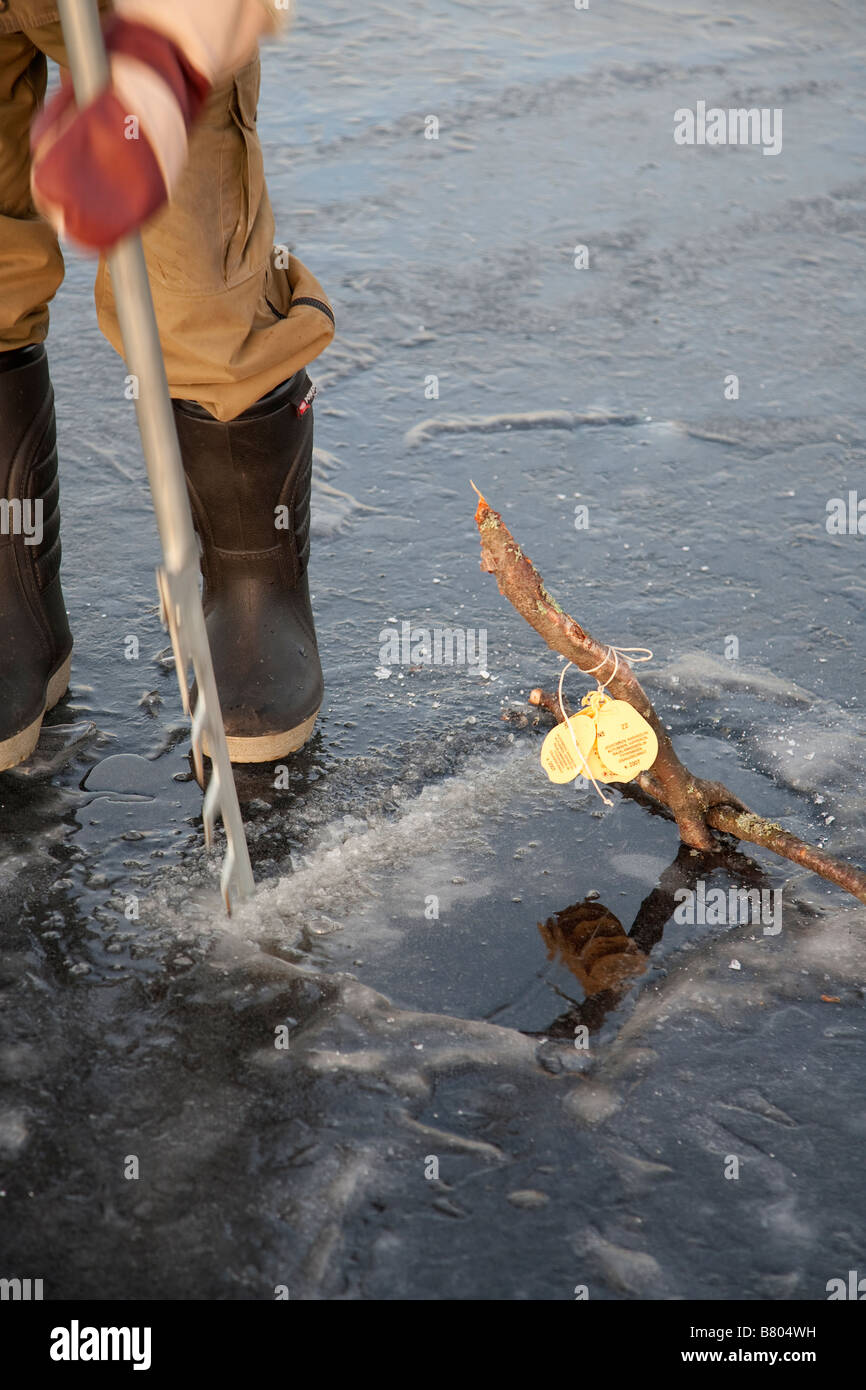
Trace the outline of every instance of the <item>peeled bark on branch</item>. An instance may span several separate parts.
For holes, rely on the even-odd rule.
[[[481,569],[495,575],[500,591],[549,646],[583,671],[601,675],[612,698],[628,702],[651,724],[658,741],[658,754],[650,771],[641,773],[634,781],[647,796],[671,812],[683,841],[695,850],[710,851],[720,848],[712,831],[716,830],[767,849],[824,877],[866,903],[866,873],[803,841],[755,813],[721,783],[695,777],[680,761],[652,704],[625,658],[619,655],[615,677],[607,679],[614,666],[609,645],[597,641],[549,595],[540,576],[503,521],[480,494],[475,519],[481,539]],[[535,690],[529,701],[549,710],[561,721],[557,698],[542,690]]]

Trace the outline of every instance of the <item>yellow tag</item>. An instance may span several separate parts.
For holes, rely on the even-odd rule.
[[[541,762],[551,781],[562,784],[571,781],[586,770],[575,750],[574,741],[565,723],[554,726],[545,737],[541,751]],[[579,749],[588,762],[596,739],[595,722],[587,712],[582,711],[570,717],[569,722]]]
[[[598,756],[610,774],[602,780],[630,781],[640,772],[651,768],[657,756],[658,744],[656,735],[652,728],[633,706],[624,701],[607,699],[597,703],[596,710],[596,727]]]
[[[598,746],[596,741],[587,756],[588,770],[587,775],[591,775],[596,781],[605,783],[624,780],[609,769],[602,761],[598,752]]]
[[[574,735],[573,739],[566,724],[559,724],[548,733],[542,745],[541,762],[551,781],[561,784],[572,781],[579,775],[588,775],[603,783],[631,781],[640,771],[648,770],[657,758],[658,744],[654,730],[635,708],[626,702],[614,700],[597,689],[583,697],[584,708],[568,720]],[[582,763],[575,750],[574,738],[586,763]]]

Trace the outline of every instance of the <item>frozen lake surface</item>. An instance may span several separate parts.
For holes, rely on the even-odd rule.
[[[555,686],[560,664],[479,571],[471,476],[535,560],[553,594],[601,640],[653,648],[645,681],[684,761],[798,833],[864,865],[864,536],[827,534],[827,500],[866,490],[862,364],[864,205],[863,13],[855,3],[746,0],[730,13],[680,0],[575,9],[557,0],[352,5],[303,3],[293,36],[265,54],[260,123],[279,238],[297,250],[333,297],[339,337],[319,363],[312,587],[328,692],[315,737],[277,788],[270,770],[239,770],[259,894],[228,925],[217,897],[218,858],[206,855],[179,698],[155,607],[156,536],[123,368],[94,325],[90,264],[71,254],[49,341],[60,427],[65,591],[76,639],[70,696],[49,718],[35,762],[1,778],[0,1239],[6,1274],[45,1279],[45,1297],[270,1299],[281,1285],[295,1298],[568,1299],[585,1283],[591,1298],[824,1299],[827,1281],[863,1266],[866,911],[836,889],[760,851],[698,857],[683,849],[671,824],[628,800],[550,784],[538,763],[546,725],[516,717],[533,685]],[[782,108],[784,148],[676,146],[672,113],[702,100],[709,106]],[[486,667],[381,668],[381,632],[400,623],[486,632]],[[782,891],[783,927],[676,923],[673,892],[698,883]],[[600,922],[611,950],[599,965],[587,950]],[[575,703],[587,683],[572,672],[565,685]]]

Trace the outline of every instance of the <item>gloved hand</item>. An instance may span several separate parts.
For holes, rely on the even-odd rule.
[[[104,26],[112,79],[103,94],[79,112],[67,72],[60,91],[43,110],[32,129],[32,189],[36,205],[58,230],[87,248],[104,252],[151,217],[167,201],[187,159],[187,134],[214,83],[250,61],[261,36],[278,28],[289,7],[280,0],[115,0],[115,13]]]

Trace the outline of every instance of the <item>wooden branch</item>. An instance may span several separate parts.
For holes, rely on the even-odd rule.
[[[740,803],[738,808],[724,801],[724,795],[730,796],[723,784],[698,779],[698,783],[712,798],[719,797],[706,812],[706,823],[714,829],[771,851],[831,881],[862,901],[866,903],[866,874],[855,866],[850,865],[786,831],[778,824],[756,814]],[[662,811],[673,817],[663,798],[660,786],[653,777],[653,770],[638,775],[633,784]],[[563,722],[556,695],[540,688],[530,692],[529,702],[550,712],[558,722]]]
[[[542,708],[554,716],[558,722],[563,722],[558,696],[540,688],[536,688],[531,691],[528,697],[528,701],[531,705]],[[567,697],[563,694],[561,698],[566,717],[570,718],[573,711]]]
[[[753,843],[769,850],[821,876],[866,904],[866,873],[786,831],[778,823],[770,822],[747,809],[737,809],[720,803],[707,811],[707,823],[715,829],[732,835],[740,840]]]
[[[627,661],[620,655],[615,677],[607,679],[613,668],[609,646],[598,642],[549,595],[539,574],[497,512],[493,511],[476,487],[479,500],[475,515],[481,541],[481,569],[496,576],[499,590],[551,648],[588,673],[596,667],[613,698],[629,702],[651,724],[658,740],[658,754],[651,770],[634,779],[643,792],[672,813],[684,843],[697,850],[712,851],[719,848],[713,829],[762,847],[804,867],[866,902],[866,873],[785,831],[781,826],[755,814],[723,784],[695,777],[678,759],[666,730]],[[539,688],[530,694],[530,703],[549,710],[558,721],[562,718],[557,697]]]

